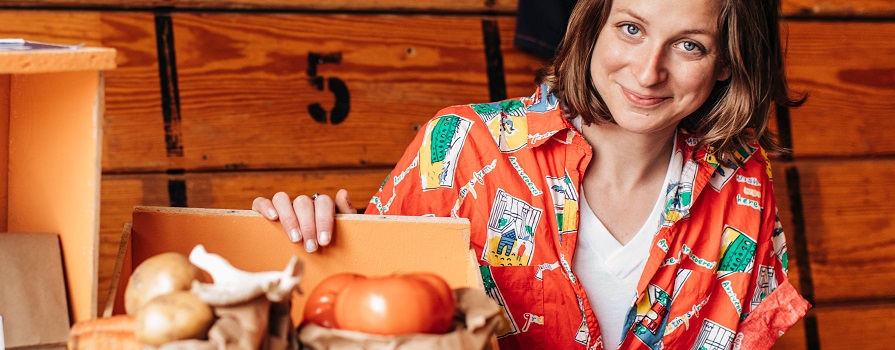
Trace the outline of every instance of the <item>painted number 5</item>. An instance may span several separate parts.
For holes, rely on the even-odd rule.
[[[331,53],[319,53],[309,52],[307,74],[309,78],[309,82],[320,91],[324,91],[324,82],[328,86],[328,90],[334,94],[335,100],[334,106],[331,111],[327,112],[319,103],[315,103],[308,105],[308,112],[314,120],[320,123],[325,123],[328,121],[333,124],[339,124],[347,118],[350,110],[350,96],[346,83],[340,79],[333,77],[325,78],[317,75],[317,66],[320,64],[339,64],[341,61],[341,52]]]

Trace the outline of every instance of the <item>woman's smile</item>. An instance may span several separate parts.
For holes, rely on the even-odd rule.
[[[670,100],[670,97],[655,96],[651,95],[635,93],[623,87],[621,87],[623,94],[627,99],[632,104],[637,107],[644,108],[649,108],[654,107],[666,101]]]

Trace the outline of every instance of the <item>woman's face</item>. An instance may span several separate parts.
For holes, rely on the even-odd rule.
[[[673,131],[679,121],[699,108],[707,98],[717,80],[726,80],[730,73],[719,61],[719,35],[717,26],[719,13],[719,0],[614,0],[607,23],[601,30],[592,55],[590,70],[593,83],[618,125],[627,131],[642,134]]]

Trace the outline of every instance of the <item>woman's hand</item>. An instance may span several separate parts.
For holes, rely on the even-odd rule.
[[[331,242],[334,223],[334,217],[336,212],[343,214],[357,214],[356,209],[351,206],[348,194],[345,189],[340,189],[336,195],[335,202],[329,195],[316,195],[312,198],[302,194],[293,200],[285,192],[278,192],[270,199],[263,197],[256,198],[251,208],[271,221],[279,220],[290,241],[294,243],[304,242],[305,249],[309,252],[317,251],[318,246],[326,246]]]

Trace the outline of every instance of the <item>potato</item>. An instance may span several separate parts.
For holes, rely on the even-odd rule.
[[[211,307],[203,302],[195,295],[189,292],[181,291],[158,296],[147,303],[137,312],[136,319],[135,336],[141,343],[157,347],[173,341],[192,339],[207,339],[207,333],[214,321],[214,317]]]
[[[179,291],[186,291],[191,288],[193,280],[201,280],[203,275],[199,269],[189,261],[187,257],[178,253],[169,252],[156,255],[146,260],[136,268],[130,278],[125,291],[125,309],[127,314],[135,315],[143,305],[158,296]]]

